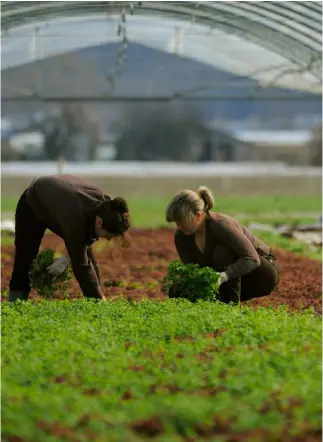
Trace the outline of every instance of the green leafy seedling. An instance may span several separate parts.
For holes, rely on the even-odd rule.
[[[51,276],[47,271],[47,267],[51,265],[54,261],[54,257],[55,251],[48,247],[44,251],[39,252],[35,260],[33,261],[29,275],[30,275],[31,287],[37,291],[40,295],[46,298],[52,298],[57,289],[63,294],[65,294],[69,281],[71,280],[72,274],[70,266],[68,266],[65,270],[60,276],[56,277]]]
[[[218,282],[219,276],[215,271],[208,267],[202,267],[197,264],[183,264],[178,260],[174,260],[168,267],[168,273],[163,282],[163,286],[170,298],[185,298],[193,302],[195,302],[200,299],[204,300],[213,301],[217,299],[219,293],[218,290]]]

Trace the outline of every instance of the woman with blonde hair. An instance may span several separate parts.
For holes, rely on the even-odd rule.
[[[227,215],[211,211],[214,206],[214,199],[210,190],[202,185],[197,192],[190,190],[183,190],[176,194],[169,204],[166,211],[166,222],[175,222],[177,229],[175,233],[175,244],[179,257],[184,264],[193,263],[210,267],[220,274],[219,283],[219,293],[221,301],[226,303],[242,301],[270,295],[279,282],[280,276],[280,271],[277,265],[275,256],[270,248],[247,230],[239,221]]]

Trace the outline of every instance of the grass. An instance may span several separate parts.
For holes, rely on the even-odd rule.
[[[314,249],[309,245],[303,242],[293,239],[286,238],[274,233],[268,232],[254,232],[255,236],[256,236],[271,247],[274,248],[279,248],[284,250],[288,250],[315,260],[322,260],[322,251],[319,249]]]
[[[195,436],[197,440],[224,440],[231,434],[244,436],[246,441],[260,440],[281,441],[302,433],[318,433],[321,426],[321,319],[309,312],[291,315],[283,308],[276,310],[262,308],[254,310],[206,302],[194,304],[181,300],[171,300],[161,303],[146,302],[130,304],[126,302],[98,303],[85,301],[20,303],[2,306],[2,434],[5,440],[45,441],[74,440],[85,441],[134,442],[146,440],[146,436],[154,436],[155,441],[179,442]]]
[[[5,234],[1,234],[1,245],[4,246],[10,246],[14,245],[14,238],[11,236],[9,236]]]
[[[237,197],[217,197],[215,201],[215,211],[222,212],[231,215],[237,216],[243,222],[255,221],[260,222],[267,222],[271,224],[306,222],[311,220],[321,213],[322,207],[321,196],[294,197],[281,195],[283,196],[249,197],[250,198]],[[132,198],[128,200],[134,227],[155,227],[166,225],[165,216],[165,210],[170,199],[161,197],[151,198]],[[14,212],[17,204],[17,198],[3,196],[1,203],[2,212]]]

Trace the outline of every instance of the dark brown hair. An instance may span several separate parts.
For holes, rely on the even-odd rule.
[[[129,229],[130,225],[130,219],[129,210],[125,199],[119,197],[115,197],[117,198],[107,200],[99,206],[97,210],[96,215],[102,217],[102,228],[112,234],[118,236],[123,235]]]

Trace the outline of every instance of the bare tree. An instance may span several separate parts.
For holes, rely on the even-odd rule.
[[[312,129],[312,138],[308,145],[309,153],[309,161],[312,166],[316,166],[321,167],[322,165],[322,123],[320,123]]]
[[[173,107],[169,106],[155,108],[151,106],[147,106],[140,110],[137,108],[128,108],[125,113],[123,129],[119,138],[116,143],[117,153],[117,160],[136,160],[140,161],[161,160],[188,161],[193,161],[198,159],[202,145],[207,136],[208,131],[204,124],[200,114],[191,110],[177,109]]]

